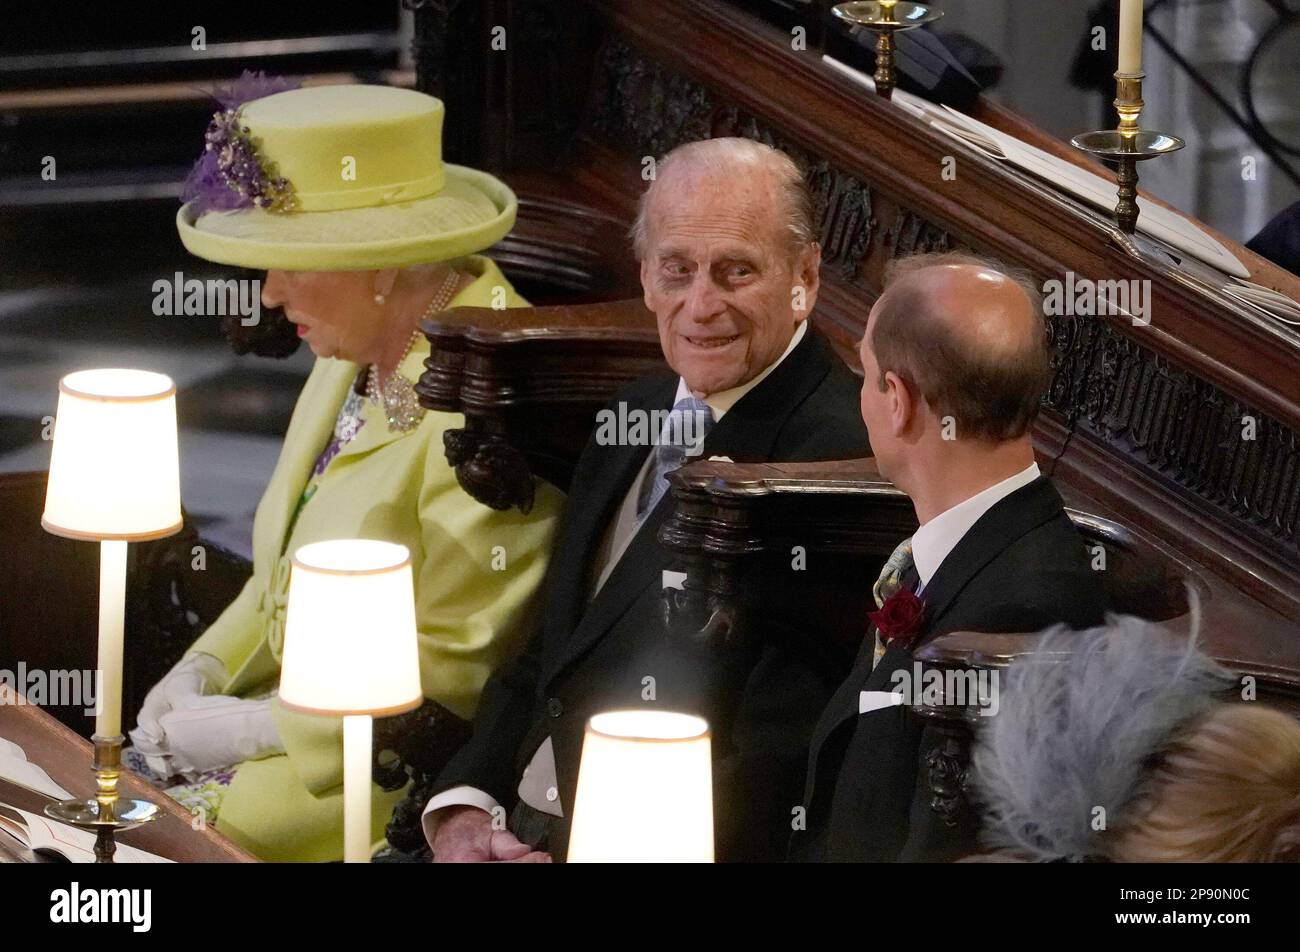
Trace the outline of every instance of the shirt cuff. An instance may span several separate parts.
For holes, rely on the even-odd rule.
[[[422,813],[422,827],[427,842],[432,850],[435,835],[442,819],[438,812],[451,806],[472,806],[491,814],[500,807],[497,801],[483,790],[466,785],[451,788],[436,795],[429,800]]]

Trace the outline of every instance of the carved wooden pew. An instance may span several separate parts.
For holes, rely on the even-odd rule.
[[[576,460],[592,428],[596,411],[617,388],[631,379],[666,370],[653,316],[637,299],[592,306],[559,306],[535,308],[527,312],[486,308],[455,308],[423,323],[423,329],[431,344],[431,355],[416,389],[422,405],[431,409],[465,414],[466,427],[446,433],[447,456],[463,488],[475,499],[498,510],[515,506],[527,512],[533,501],[532,477],[540,477],[566,490]]]
[[[660,529],[660,541],[675,552],[688,576],[681,592],[666,591],[669,625],[688,630],[678,638],[741,639],[752,618],[772,609],[761,593],[781,590],[781,576],[789,580],[792,550],[802,548],[807,572],[823,576],[793,611],[803,618],[809,639],[829,638],[855,649],[868,634],[869,588],[878,568],[897,542],[917,528],[910,502],[867,459],[833,463],[741,464],[701,461],[671,474],[677,508]],[[1262,629],[1259,608],[1204,566],[1118,521],[1067,485],[1061,487],[1070,514],[1101,575],[1110,610],[1155,621],[1182,637],[1189,633],[1189,592],[1201,605],[1200,643],[1205,651],[1257,685],[1259,696],[1300,716],[1300,651],[1288,628]],[[949,824],[962,823],[971,808],[964,794],[972,728],[978,719],[979,698],[948,693],[935,698],[915,701],[912,711],[938,728],[942,741],[925,764],[931,807]],[[927,671],[998,672],[1037,645],[1038,633],[951,632],[924,644],[914,655]]]

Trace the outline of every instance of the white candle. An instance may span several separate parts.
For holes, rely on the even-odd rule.
[[[1123,73],[1136,73],[1141,71],[1142,54],[1143,10],[1143,0],[1121,0],[1120,17],[1118,72]]]
[[[121,695],[127,552],[127,542],[120,540],[102,540],[101,545],[100,569],[98,657],[99,678],[95,734],[110,738],[121,734]]]
[[[372,716],[364,714],[343,716],[344,752],[344,861],[348,863],[366,863],[370,861],[372,727]]]

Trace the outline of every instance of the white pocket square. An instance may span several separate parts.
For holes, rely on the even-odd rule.
[[[860,691],[858,713],[863,714],[890,707],[903,704],[904,698],[902,692],[874,691]]]
[[[683,572],[668,570],[663,570],[661,583],[663,589],[670,589],[684,590],[684,583],[687,577],[687,573]]]

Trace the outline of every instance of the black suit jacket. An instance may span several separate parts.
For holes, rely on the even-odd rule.
[[[939,738],[903,705],[858,715],[858,692],[893,690],[895,671],[912,669],[912,649],[950,631],[1031,632],[1062,622],[1079,629],[1103,622],[1106,602],[1083,539],[1065,512],[1061,497],[1047,477],[1040,477],[996,503],[971,528],[947,556],[920,595],[927,606],[924,631],[911,648],[889,647],[874,670],[870,667],[874,644],[864,643],[848,680],[840,687],[817,724],[811,743],[805,793],[806,829],[792,835],[791,858],[804,861],[948,861],[977,849],[973,823],[948,828],[929,806],[924,772],[925,758]]]
[[[651,449],[646,446],[599,446],[592,435],[576,467],[562,527],[544,586],[544,610],[539,627],[521,655],[495,672],[483,690],[471,740],[441,773],[434,792],[466,784],[486,791],[508,809],[515,803],[521,772],[548,734],[553,741],[561,801],[567,816],[551,852],[564,856],[586,719],[600,710],[655,704],[666,709],[697,710],[709,716],[714,735],[716,840],[718,859],[780,859],[788,839],[790,810],[802,790],[808,740],[819,713],[848,669],[851,657],[829,665],[821,652],[792,647],[790,640],[760,634],[746,653],[726,655],[730,671],[706,671],[665,648],[662,572],[671,565],[669,552],[657,541],[657,531],[673,505],[670,492],[646,518],[596,597],[588,603],[592,565],[598,546]],[[737,462],[842,459],[871,455],[858,404],[859,383],[811,326],[798,346],[710,430],[701,457],[723,455]],[[673,405],[678,379],[668,375],[632,382],[609,405],[625,402],[629,410],[665,410]],[[699,696],[702,683],[714,679],[740,682],[739,698],[727,703]],[[657,699],[648,703],[642,696],[645,676],[655,677]]]

